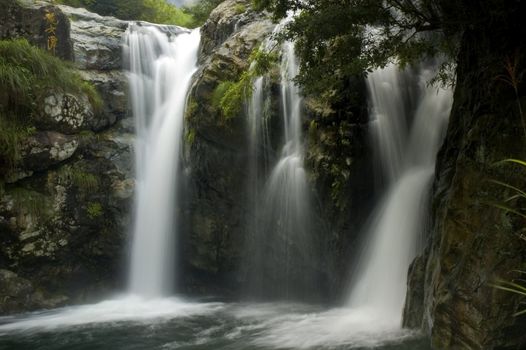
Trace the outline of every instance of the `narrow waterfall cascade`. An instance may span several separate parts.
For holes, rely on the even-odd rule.
[[[306,175],[304,167],[304,151],[302,130],[302,100],[299,89],[293,80],[298,73],[298,64],[294,49],[294,42],[285,42],[281,48],[280,81],[280,97],[283,138],[280,157],[269,171],[259,163],[268,159],[268,155],[257,153],[264,152],[269,147],[270,139],[267,116],[265,112],[268,108],[268,97],[265,93],[265,77],[260,77],[254,83],[254,92],[248,108],[249,141],[252,158],[249,171],[252,181],[250,190],[253,194],[253,224],[249,225],[255,238],[253,256],[256,265],[255,288],[260,291],[263,285],[269,286],[263,294],[287,298],[291,296],[292,289],[304,286],[309,277],[303,265],[308,255],[310,237],[308,233],[309,225],[309,200]],[[280,29],[282,25],[277,25],[276,30]],[[262,181],[262,176],[266,177],[266,181]]]
[[[394,326],[401,325],[402,310],[405,298],[408,268],[417,253],[420,239],[424,229],[423,222],[432,177],[434,173],[436,156],[444,135],[452,100],[451,91],[426,85],[433,75],[433,70],[422,69],[418,77],[419,96],[413,96],[416,103],[415,115],[410,115],[411,109],[403,102],[411,99],[404,98],[400,83],[403,72],[393,64],[385,68],[369,74],[367,82],[370,97],[371,109],[372,137],[376,141],[379,169],[387,180],[388,187],[372,216],[371,222],[366,236],[369,241],[358,267],[358,276],[355,280],[348,304],[352,308],[363,308]]]
[[[130,69],[129,80],[132,106],[136,124],[136,172],[137,176],[135,220],[133,235],[129,292],[145,297],[164,297],[172,291],[175,271],[175,240],[177,233],[177,223],[175,218],[177,205],[176,187],[179,175],[179,164],[186,99],[192,76],[196,70],[197,56],[200,39],[200,29],[189,31],[176,27],[158,26],[143,24],[130,24],[126,39]]]
[[[308,216],[308,196],[306,176],[304,165],[305,153],[303,143],[301,126],[302,122],[302,100],[298,86],[294,83],[293,78],[298,74],[299,70],[293,42],[285,42],[282,49],[281,76],[281,97],[283,120],[284,143],[279,160],[272,170],[266,187],[266,202],[267,210],[270,210],[268,221],[276,224],[275,229],[287,235],[284,249],[288,249],[291,239],[296,244],[305,243],[309,238],[306,234]],[[292,253],[287,251],[287,255]]]

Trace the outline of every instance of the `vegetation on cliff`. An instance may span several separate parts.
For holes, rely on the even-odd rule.
[[[490,181],[500,187],[503,191],[505,193],[509,191],[512,195],[509,195],[500,202],[492,203],[492,205],[504,211],[504,212],[522,220],[526,219],[526,212],[524,209],[524,202],[526,199],[526,192],[521,188],[519,188],[507,182],[503,182],[498,180],[492,180]],[[523,301],[526,297],[526,286],[524,278],[526,271],[519,269],[513,271],[517,278],[510,280],[499,278],[494,285],[495,288],[499,289],[519,295]],[[520,167],[522,171],[526,170],[526,162],[518,159],[507,159],[496,164],[498,166],[511,165],[515,165]],[[523,228],[514,234],[522,241],[526,241],[526,228]],[[522,308],[513,315],[518,316],[526,314],[526,308],[520,307]],[[521,303],[523,306],[524,302]]]
[[[241,110],[246,101],[252,96],[254,79],[269,72],[276,63],[278,58],[274,51],[267,52],[259,48],[253,50],[249,57],[249,68],[243,72],[236,81],[224,81],[219,84],[214,91],[211,102],[214,107],[222,112],[222,116],[227,120],[236,116]]]
[[[65,62],[45,51],[31,45],[25,39],[0,41],[0,163],[0,170],[11,169],[19,159],[19,146],[23,139],[34,132],[32,120],[42,112],[42,101],[52,93],[70,93],[87,95],[92,105],[96,107],[100,106],[101,100],[93,86],[84,81],[69,63]]]
[[[60,3],[75,7],[83,7],[93,12],[106,16],[113,16],[125,20],[138,20],[161,24],[177,25],[190,28],[198,27],[204,23],[213,9],[223,0],[201,0],[183,8],[179,8],[164,0],[79,0],[56,0]]]
[[[427,0],[417,2],[408,0],[388,0],[383,2],[375,0],[316,1],[292,0],[254,0],[258,8],[270,10],[276,19],[287,17],[287,11],[298,11],[297,15],[289,24],[283,34],[283,38],[296,40],[301,64],[301,70],[298,80],[302,85],[306,93],[324,93],[329,90],[338,89],[351,76],[369,71],[395,61],[402,66],[419,62],[426,59],[442,56],[444,61],[437,79],[450,83],[461,35],[466,28],[483,25],[505,17],[517,10],[518,2],[505,2],[493,1],[473,2],[446,0],[437,1]]]

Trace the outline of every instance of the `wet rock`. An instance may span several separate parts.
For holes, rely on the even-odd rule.
[[[203,59],[212,53],[217,47],[221,45],[227,40],[232,37],[234,33],[248,24],[252,24],[266,18],[266,15],[250,10],[251,5],[249,1],[243,0],[226,0],[218,5],[211,13],[208,19],[202,27],[201,30],[202,35],[200,51],[200,58]]]
[[[407,326],[421,326],[431,337],[433,347],[439,349],[451,348],[490,349],[520,349],[526,347],[526,318],[512,316],[522,307],[520,295],[498,290],[492,286],[498,279],[513,280],[521,277],[515,270],[524,270],[526,266],[526,242],[517,235],[525,228],[523,219],[499,208],[491,203],[501,203],[512,194],[510,190],[486,180],[494,179],[524,189],[526,185],[523,168],[510,166],[495,166],[496,162],[509,158],[526,159],[521,117],[517,109],[517,100],[511,87],[495,78],[504,72],[505,58],[526,50],[525,40],[508,39],[526,36],[521,16],[513,9],[498,21],[471,28],[464,33],[460,50],[454,99],[446,138],[439,154],[432,196],[431,223],[427,233],[429,238],[426,250],[413,264],[409,277],[409,289],[405,312]],[[520,206],[520,202],[509,201],[505,204],[512,207]],[[524,61],[520,61],[519,71],[524,68]]]
[[[226,125],[224,119],[211,101],[213,91],[221,82],[230,80],[235,81],[244,70],[248,69],[248,57],[272,31],[275,25],[267,18],[263,16],[250,16],[251,22],[239,24],[235,31],[226,36],[222,41],[218,41],[205,30],[207,25],[213,26],[228,21],[234,21],[229,16],[242,16],[231,9],[241,2],[230,0],[224,2],[215,10],[203,27],[202,36],[202,45],[206,47],[206,42],[214,41],[214,49],[209,53],[203,49],[200,58],[203,64],[196,74],[194,83],[191,92],[190,108],[194,103],[196,107],[187,115],[191,128],[206,139],[223,145],[232,149],[238,149],[245,140],[244,120],[234,121]]]
[[[96,87],[104,102],[102,108],[93,115],[94,116],[86,121],[92,131],[97,131],[103,130],[113,125],[119,120],[125,118],[130,114],[128,108],[128,89],[127,78],[124,72],[120,70],[102,71],[89,70],[85,71],[79,71],[82,77]]]
[[[0,267],[13,271],[22,281],[29,281],[32,291],[28,297],[21,291],[16,302],[0,301],[0,309],[8,313],[59,306],[68,303],[88,302],[122,286],[121,275],[125,243],[130,221],[129,215],[135,182],[133,176],[133,120],[127,119],[127,87],[125,74],[121,72],[121,38],[127,26],[126,22],[91,14],[83,10],[37,2],[21,2],[6,13],[2,12],[0,17],[7,16],[8,23],[0,23],[0,36],[25,37],[33,43],[45,28],[34,25],[37,21],[34,12],[42,8],[52,9],[53,13],[61,14],[61,25],[67,25],[68,31],[58,41],[74,46],[67,58],[74,60],[84,78],[97,88],[103,101],[101,109],[94,109],[84,95],[52,91],[39,102],[42,111],[31,118],[35,121],[20,149],[20,160],[7,179],[7,184],[0,187]]]
[[[181,246],[184,247],[181,264],[185,270],[182,283],[188,292],[232,294],[239,287],[240,279],[239,269],[246,231],[246,193],[243,189],[246,184],[247,171],[246,122],[241,116],[227,122],[211,101],[212,94],[218,84],[227,80],[236,80],[241,72],[248,68],[248,58],[253,49],[257,48],[275,26],[265,15],[253,12],[249,1],[227,0],[217,7],[202,28],[200,57],[201,67],[195,75],[189,98],[186,120],[187,125],[185,150],[186,172],[191,175],[181,190],[188,200],[181,214],[189,225],[183,231]]]
[[[31,299],[33,292],[33,287],[29,280],[21,278],[15,273],[8,270],[0,269],[0,314],[3,315],[19,310],[24,309],[25,305],[31,304]]]

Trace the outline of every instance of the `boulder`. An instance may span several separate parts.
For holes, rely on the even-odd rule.
[[[34,118],[35,123],[37,128],[44,130],[54,130],[66,133],[73,133],[88,129],[88,125],[94,116],[93,109],[86,95],[77,95],[69,93],[55,92],[44,98],[43,103],[42,113]]]
[[[122,45],[123,35],[128,26],[128,22],[111,17],[104,17],[90,12],[82,8],[75,8],[59,4],[58,8],[70,19],[71,25],[71,33],[70,38],[73,48],[73,60],[80,69],[89,70],[91,69],[105,71],[118,69],[122,68]]]

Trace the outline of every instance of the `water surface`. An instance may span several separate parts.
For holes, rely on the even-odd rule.
[[[247,304],[240,303],[191,302],[176,298],[146,301],[132,296],[94,304],[0,318],[0,349],[37,350],[95,349],[99,350],[168,349],[213,349],[217,350],[252,349],[260,350],[281,349],[364,349],[368,348],[397,350],[428,349],[427,341],[413,331],[401,330],[396,326],[367,316],[369,310],[354,310],[346,308],[326,310],[318,306],[284,303]]]

